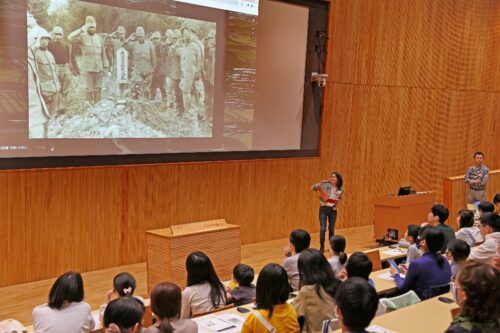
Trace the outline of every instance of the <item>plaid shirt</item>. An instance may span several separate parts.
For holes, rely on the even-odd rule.
[[[489,173],[489,169],[485,166],[483,165],[480,167],[472,166],[467,169],[464,179],[464,182],[469,184],[471,190],[484,190],[486,187],[488,180]],[[478,179],[481,180],[479,184],[472,183],[473,181]]]

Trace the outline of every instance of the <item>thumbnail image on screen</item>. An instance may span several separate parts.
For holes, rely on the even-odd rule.
[[[211,137],[213,124],[214,86],[216,43],[216,23],[163,14],[146,12],[71,0],[31,0],[31,6],[48,5],[50,20],[40,24],[29,24],[32,18],[28,12],[28,67],[29,139],[118,138],[164,138]]]

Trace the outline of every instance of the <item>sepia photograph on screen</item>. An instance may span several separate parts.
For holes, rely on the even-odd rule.
[[[140,11],[75,0],[27,0],[29,131],[29,138],[156,138],[211,137],[213,124],[214,88],[216,41],[216,23],[163,14]]]

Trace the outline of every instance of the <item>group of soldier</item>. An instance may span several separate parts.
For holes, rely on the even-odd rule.
[[[84,26],[70,33],[66,42],[63,29],[59,26],[55,26],[50,33],[38,25],[33,17],[28,12],[28,53],[30,113],[30,138],[46,137],[46,126],[48,119],[64,113],[68,106],[68,95],[71,89],[73,80],[77,79],[83,88],[85,102],[90,106],[102,101],[103,75],[111,75],[116,85],[117,104],[125,104],[127,96],[134,99],[143,98],[159,100],[158,91],[169,108],[175,109],[177,116],[186,113],[201,120],[207,119],[212,112],[213,92],[215,73],[215,30],[209,30],[203,41],[198,38],[198,25],[194,22],[186,19],[180,29],[167,29],[163,36],[158,30],[147,35],[143,27],[137,27],[135,32],[126,38],[126,30],[122,25],[110,34],[96,34],[97,25],[94,17],[87,15]]]

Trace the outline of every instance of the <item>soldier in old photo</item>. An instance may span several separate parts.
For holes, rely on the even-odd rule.
[[[107,57],[110,63],[110,68],[112,68],[112,72],[113,78],[117,81],[119,93],[119,100],[123,100],[125,97],[125,90],[127,89],[128,75],[130,71],[130,64],[127,50],[122,47],[125,42],[126,36],[126,29],[122,26],[118,26],[117,29],[105,38],[105,48]]]
[[[38,68],[35,58],[34,50],[38,37],[46,32],[44,29],[38,26],[36,21],[32,15],[28,12],[27,16],[28,46],[28,77],[29,119],[29,138],[34,139],[47,138],[47,123],[50,117],[47,107],[41,93],[40,80]]]
[[[162,37],[160,31],[155,31],[151,37],[151,41],[154,46],[156,60],[153,75],[151,86],[151,101],[156,99],[158,88],[161,93],[162,99],[166,100],[167,96],[165,87],[166,75],[166,67],[165,62],[168,50],[168,46],[162,43]]]
[[[35,62],[37,67],[41,93],[48,110],[50,116],[54,116],[56,113],[56,109],[58,105],[60,86],[56,68],[56,63],[53,55],[48,49],[49,41],[52,37],[45,29],[41,28],[41,29],[34,47],[32,47]]]
[[[166,41],[165,45],[167,49],[166,66],[166,88],[168,97],[167,98],[167,106],[170,108],[175,108],[177,115],[181,115],[184,111],[182,93],[179,86],[181,74],[180,61],[180,51],[184,46],[182,40],[182,35],[179,29],[171,30],[173,29],[167,29],[165,33],[166,37]]]
[[[205,103],[206,115],[204,116],[209,117],[213,116],[214,89],[215,77],[215,64],[216,60],[215,55],[215,51],[216,41],[215,43],[216,31],[212,28],[205,39],[205,50],[204,73],[203,77],[204,79],[204,86],[207,97]]]
[[[76,72],[73,70],[74,64],[71,63],[71,47],[63,38],[64,32],[61,26],[55,26],[51,33],[52,38],[49,42],[48,49],[54,57],[56,65],[57,76],[61,86],[59,97],[59,103],[56,110],[59,115],[66,111],[68,104],[68,95],[71,87],[72,79],[72,74],[76,75]]]
[[[84,85],[85,97],[89,104],[94,105],[101,101],[103,72],[108,70],[109,64],[105,51],[103,38],[96,34],[96,22],[94,16],[86,16],[85,25],[69,34],[68,39],[73,43],[78,44],[81,52],[81,62],[79,66],[79,71],[82,76]]]
[[[145,29],[140,26],[136,28],[136,32],[131,35],[124,43],[124,47],[128,50],[131,57],[132,69],[131,85],[132,93],[132,98],[137,99],[142,95],[144,97],[149,99],[153,74],[156,62],[156,57],[153,44],[148,40],[146,40]]]

